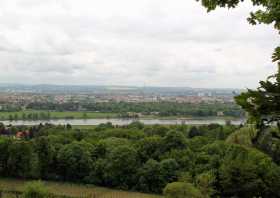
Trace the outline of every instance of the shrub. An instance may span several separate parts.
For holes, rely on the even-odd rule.
[[[245,127],[236,131],[229,136],[226,141],[228,143],[238,144],[246,146],[252,147],[253,143],[252,144],[252,139],[255,137],[256,133],[256,129],[252,127]]]
[[[44,185],[41,181],[37,181],[33,182],[29,182],[25,185],[23,194],[23,198],[47,198],[48,196],[48,191]]]
[[[178,182],[174,182],[167,185],[164,190],[164,194],[166,198],[203,198],[203,196],[201,192],[193,185],[190,183]]]

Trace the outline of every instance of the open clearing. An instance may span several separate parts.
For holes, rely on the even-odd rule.
[[[110,189],[101,187],[97,187],[92,185],[83,185],[67,183],[57,182],[44,182],[51,193],[53,193],[59,195],[64,195],[76,197],[84,197],[105,198],[164,198],[161,196],[157,195],[153,195],[141,193],[124,191]],[[11,190],[22,191],[23,189],[24,183],[27,181],[22,180],[1,178],[0,181],[0,189],[3,190]],[[3,196],[6,197],[13,197],[11,196]]]

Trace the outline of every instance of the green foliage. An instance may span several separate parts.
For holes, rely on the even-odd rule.
[[[38,181],[34,181],[36,182],[29,182],[24,186],[23,197],[24,198],[47,198],[49,194],[47,189],[42,182]]]
[[[139,165],[138,164],[137,154],[135,150],[131,147],[127,145],[123,145],[116,147],[111,150],[106,157],[105,161],[104,174],[104,181],[107,185],[115,187],[120,187],[124,189],[127,189],[134,185],[135,185],[135,181],[134,176]]]
[[[183,169],[187,171],[192,169],[194,167],[195,155],[191,150],[187,148],[188,149],[173,149],[170,151],[166,152],[166,153],[161,155],[161,159],[175,159],[178,164],[181,168],[183,171]]]
[[[163,138],[163,142],[166,151],[170,151],[172,149],[182,149],[186,148],[186,139],[183,133],[179,131],[169,131],[165,137]]]
[[[8,151],[8,148],[11,143],[11,140],[7,138],[3,137],[1,137],[0,140],[0,151],[2,151],[0,157],[0,175],[6,176],[5,175],[7,174],[6,171],[8,167],[8,162],[7,164],[9,157],[9,153],[7,152],[2,152],[4,151]]]
[[[256,143],[256,147],[260,149],[271,156],[274,161],[279,164],[280,162],[280,141],[279,136],[280,138],[280,132],[278,129],[274,128],[267,128],[261,133],[260,133],[259,137]]]
[[[191,128],[189,131],[188,136],[190,138],[192,138],[196,136],[200,136],[201,134],[201,132],[196,128],[198,127],[194,126],[192,127]]]
[[[223,190],[223,194],[227,196],[248,197],[278,197],[280,194],[279,188],[280,182],[280,178],[275,175],[280,175],[280,170],[278,166],[272,162],[271,158],[270,158],[256,149],[251,149],[245,148],[241,146],[231,146],[228,151],[230,154],[226,156],[219,170],[220,184]]]
[[[280,120],[280,54],[280,47],[277,47],[274,52],[272,58],[272,62],[278,62],[278,72],[275,76],[271,76],[265,81],[260,81],[260,85],[257,90],[253,90],[249,89],[245,92],[235,98],[237,103],[246,111],[248,112],[250,117],[249,121],[257,123],[257,127],[260,128],[262,127],[264,121],[268,121],[268,122]],[[274,28],[280,32],[280,5],[279,0],[251,0],[252,4],[256,6],[262,6],[259,10],[250,13],[250,17],[248,19],[249,23],[256,25],[257,23],[270,24],[274,24]],[[234,8],[240,4],[244,0],[201,0],[203,6],[205,6],[209,11],[214,10],[218,7]]]
[[[60,150],[57,155],[57,160],[59,169],[59,173],[62,175],[64,179],[69,180],[82,180],[87,176],[91,169],[93,161],[92,162],[91,156],[92,146],[84,142],[73,142],[73,143],[63,146]]]
[[[55,147],[48,137],[46,137],[42,136],[44,137],[39,137],[35,143],[35,149],[38,154],[38,156],[39,164],[38,164],[40,172],[40,176],[44,178],[49,178],[49,175],[50,177],[52,170],[49,168],[52,167],[55,159],[55,151],[56,153]]]
[[[168,182],[165,182],[163,177],[162,176],[162,172],[160,167],[160,163],[154,160],[150,159],[143,165],[143,167],[139,169],[138,174],[139,180],[137,184],[137,189],[142,190],[145,192],[152,192],[161,193],[162,190],[167,183]]]
[[[251,13],[248,19],[249,22],[254,25],[258,23],[270,24],[274,23],[274,25],[275,29],[280,30],[280,16],[279,18],[280,8],[279,1],[277,0],[251,0],[252,4],[256,6],[263,6],[260,8],[263,8]],[[240,3],[244,1],[245,0],[201,0],[203,6],[205,6],[208,10],[209,11],[214,10],[218,7],[222,7],[233,8],[237,7]]]
[[[202,193],[205,197],[210,197],[216,193],[215,187],[216,181],[216,177],[214,173],[215,172],[209,171],[200,174],[196,176],[196,183],[198,187]]]
[[[166,198],[202,198],[204,197],[200,191],[193,185],[189,183],[178,182],[174,182],[167,185],[164,190],[164,194]]]
[[[102,103],[81,103],[80,106],[88,111],[87,114],[87,118],[103,118],[108,117],[133,118],[138,117],[136,113],[140,113],[145,116],[152,117],[184,116],[193,116],[197,117],[212,116],[217,116],[217,112],[222,111],[225,116],[239,117],[244,114],[240,107],[234,103],[228,103],[224,104],[222,103],[208,104],[204,103],[196,104],[185,103],[169,102],[139,102],[135,103],[125,102],[104,102]],[[37,112],[37,117],[41,119],[58,118],[85,118],[84,112],[79,112],[79,106],[75,103],[64,103],[60,104],[45,102],[37,102],[35,103],[31,103],[26,107],[31,110],[26,112],[27,116],[25,117],[28,119],[33,119],[33,111],[34,111],[35,116]],[[45,113],[42,117],[40,112],[39,115],[37,111],[49,111],[53,111],[49,114]],[[14,112],[11,112],[12,118],[13,119]],[[27,115],[30,114],[30,117]],[[133,112],[131,116],[131,112]]]
[[[33,148],[30,142],[20,141],[15,141],[9,146],[7,151],[9,156],[8,155],[7,164],[7,174],[11,176],[21,177],[24,178],[29,177],[33,175],[33,170],[37,169],[36,164],[33,164],[34,161],[36,157],[33,153]]]
[[[187,191],[181,189],[177,192],[190,193],[186,196],[195,196],[214,197],[218,196],[222,197],[240,195],[245,192],[252,196],[259,195],[264,197],[276,196],[279,191],[280,177],[279,166],[275,164],[269,156],[255,149],[240,144],[247,144],[247,140],[243,140],[245,134],[253,134],[254,130],[243,128],[239,129],[235,126],[222,126],[215,124],[195,127],[202,135],[189,138],[188,133],[190,126],[154,126],[136,125],[142,127],[122,126],[114,126],[109,124],[89,129],[67,129],[63,126],[43,125],[27,128],[23,130],[33,130],[33,136],[26,139],[15,139],[8,136],[0,138],[0,167],[1,175],[9,177],[60,180],[91,184],[122,189],[135,190],[144,192],[161,194],[168,183],[179,182],[187,183]],[[264,136],[260,144],[276,157],[278,151],[273,138],[276,134],[277,128],[272,128],[269,136]],[[236,134],[239,139],[239,144],[233,144],[231,140]],[[5,131],[6,127],[0,124],[0,130]],[[14,126],[15,131],[22,129]]]
[[[260,83],[260,87],[256,90],[250,90],[250,89],[246,92],[236,97],[236,102],[245,110],[249,113],[251,120],[257,123],[259,127],[262,123],[262,121],[269,121],[267,122],[278,120],[280,115],[280,69],[277,75],[270,78],[265,81],[261,81]]]
[[[257,133],[256,129],[252,127],[245,127],[236,131],[230,135],[229,136],[226,141],[229,143],[236,144],[238,144],[251,147],[252,145],[253,147],[252,139],[254,139]]]
[[[149,159],[153,159],[158,160],[160,155],[162,152],[164,148],[163,138],[158,136],[153,136],[149,137],[146,137],[140,140],[139,141],[136,146],[139,157],[142,162],[146,162]]]

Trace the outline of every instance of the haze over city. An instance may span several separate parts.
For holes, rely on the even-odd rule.
[[[269,26],[262,25],[254,26],[249,25],[246,20],[250,11],[255,9],[248,3],[244,3],[230,12],[226,9],[218,9],[208,14],[199,2],[186,0],[172,1],[149,0],[137,1],[122,0],[118,1],[107,0],[103,1],[89,0],[80,1],[70,0],[51,0],[47,1],[27,0],[1,0],[0,5],[0,83],[64,84],[119,85],[154,86],[169,86],[217,88],[236,88],[257,87],[259,80],[275,72],[276,68],[271,62],[271,54],[274,48],[278,44],[277,33]]]

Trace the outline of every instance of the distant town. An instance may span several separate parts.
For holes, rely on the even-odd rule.
[[[197,104],[202,103],[230,103],[234,102],[233,96],[241,92],[241,90],[235,89],[201,89],[169,87],[136,87],[114,86],[70,86],[48,85],[0,85],[0,104],[6,104],[25,105],[36,102],[45,103],[43,102],[52,103],[70,103],[90,102],[94,103],[115,102],[128,102],[132,103],[145,102],[166,102],[189,103]],[[2,105],[0,109],[4,108]]]

